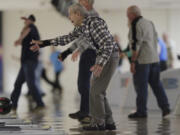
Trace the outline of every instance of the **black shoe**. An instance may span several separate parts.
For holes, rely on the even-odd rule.
[[[105,125],[93,124],[94,125],[85,126],[84,125],[83,130],[90,131],[99,131],[97,130],[102,131],[106,130]]]
[[[135,112],[136,113],[132,113],[128,115],[128,118],[147,118],[147,114],[142,114]]]
[[[28,98],[32,97],[32,95],[28,92],[28,93],[24,95]]]
[[[73,119],[80,119],[81,117],[81,112],[79,110],[78,112],[69,114],[69,117]]]
[[[171,112],[170,109],[166,109],[168,110],[164,110],[162,113],[162,117],[164,118],[168,116]]]
[[[45,94],[44,92],[40,94],[42,96],[40,97],[45,97],[46,96],[46,92]]]
[[[116,130],[116,126],[114,122],[113,124],[106,124],[105,127],[106,130]]]
[[[44,106],[46,105],[41,105],[40,107],[39,105],[37,106],[32,110],[34,113],[42,111],[44,111],[46,107]]]

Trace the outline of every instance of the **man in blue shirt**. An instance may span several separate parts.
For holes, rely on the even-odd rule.
[[[158,43],[160,47],[159,60],[160,58],[160,68],[161,72],[167,69],[167,62],[168,58],[167,53],[167,48],[165,43],[162,39],[158,39]]]
[[[59,77],[63,69],[63,66],[62,61],[61,63],[58,59],[58,55],[60,54],[60,51],[56,51],[54,47],[52,47],[52,52],[50,56],[50,60],[53,66],[55,75],[55,79],[53,87],[52,91],[53,89],[53,92],[56,88],[61,91],[62,89],[59,79]]]

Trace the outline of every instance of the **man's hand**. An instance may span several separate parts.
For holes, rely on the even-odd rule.
[[[99,77],[100,76],[103,69],[103,67],[97,64],[95,64],[95,65],[91,67],[90,71],[92,71],[94,76]]]
[[[43,43],[42,41],[37,40],[33,40],[32,39],[31,44],[40,45],[44,44]]]
[[[38,46],[43,44],[43,42],[42,41],[34,40],[33,40],[29,43],[34,45],[30,47],[30,51],[31,50],[34,52],[38,51],[40,47]]]
[[[121,53],[123,52],[119,53],[120,57],[120,58],[124,58],[126,56],[125,53]]]
[[[76,62],[80,53],[79,51],[75,51],[72,55],[72,58],[71,58],[74,63],[75,60]]]
[[[34,52],[38,51],[40,47],[38,47],[40,46],[36,44],[32,46],[31,45],[30,50]]]
[[[14,43],[15,46],[17,46],[21,44],[21,41],[20,40],[16,40]]]
[[[136,70],[135,69],[135,63],[131,63],[130,70],[132,74],[135,74]]]

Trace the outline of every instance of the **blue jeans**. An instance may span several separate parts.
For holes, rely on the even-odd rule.
[[[142,64],[136,63],[135,70],[136,68],[136,73],[133,75],[133,79],[135,88],[137,94],[136,103],[137,108],[137,112],[141,114],[146,114],[147,112],[147,106],[148,88],[148,83],[149,83],[157,100],[158,104],[162,111],[165,111],[170,108],[169,107],[168,99],[165,91],[160,80],[160,67],[159,63],[146,64]]]
[[[37,86],[35,82],[36,80],[35,74],[36,68],[38,63],[35,61],[27,61],[23,63],[22,62],[21,67],[16,80],[14,85],[14,89],[11,95],[11,98],[13,105],[14,110],[16,108],[17,108],[19,97],[21,93],[21,90],[22,86],[26,81],[28,88],[29,89],[31,94],[32,94],[33,98],[35,101],[38,107],[39,106],[44,106],[44,104],[41,97]]]
[[[35,75],[36,81],[35,82],[40,94],[44,93],[41,87],[41,78],[43,67],[43,65],[41,61],[38,61],[37,67],[36,68]]]
[[[89,99],[90,83],[91,73],[90,69],[95,63],[96,57],[96,53],[95,51],[91,49],[87,49],[87,50],[83,52],[80,58],[79,66],[78,81],[78,89],[81,97],[80,106],[80,112],[85,115],[88,115],[89,113]]]

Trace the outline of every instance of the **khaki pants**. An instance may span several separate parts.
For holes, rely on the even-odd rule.
[[[107,99],[106,96],[106,91],[110,81],[118,65],[119,59],[119,53],[114,51],[110,58],[106,65],[105,65],[101,74],[100,77],[96,77],[92,75],[91,81],[90,96],[90,114],[92,117],[92,121],[96,122],[97,123],[104,124],[105,122],[109,124],[112,124],[114,121],[112,116],[112,112]]]

